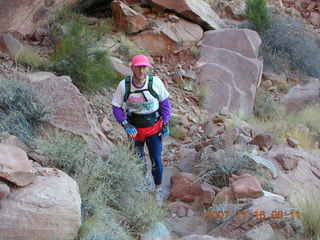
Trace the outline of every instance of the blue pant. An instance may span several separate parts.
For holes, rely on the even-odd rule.
[[[152,174],[154,181],[155,185],[161,185],[162,181],[163,170],[162,157],[162,137],[157,134],[153,135],[146,138],[144,142],[136,141],[135,141],[134,145],[138,155],[140,159],[142,159],[145,161],[144,145],[146,141],[146,143],[151,161],[152,165]]]

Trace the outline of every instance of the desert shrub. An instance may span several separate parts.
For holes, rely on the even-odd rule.
[[[254,27],[254,28],[257,32],[261,33],[268,29],[270,26],[270,17],[268,13],[266,1],[264,0],[246,0],[246,7],[245,14],[246,16]]]
[[[284,141],[287,137],[291,137],[299,141],[302,147],[306,150],[312,150],[315,146],[315,142],[320,140],[320,132],[319,128],[320,118],[320,109],[319,105],[313,105],[307,107],[301,111],[292,113],[280,114],[280,118],[274,118],[268,121],[260,118],[250,119],[249,122],[251,125],[266,132],[272,132],[275,138],[276,143],[280,143]]]
[[[171,119],[169,124],[170,126],[170,136],[174,137],[174,138],[182,140],[186,137],[188,132],[187,130],[183,125],[182,120],[179,116],[173,115]]]
[[[145,199],[145,195],[138,191],[144,183],[144,180],[142,172],[143,164],[128,147],[119,147],[110,154],[108,158],[97,158],[92,161],[84,161],[76,177],[79,183],[83,201],[87,201],[89,205],[95,206],[104,204],[116,210],[125,215],[129,230],[134,233],[141,233],[163,219],[163,211],[157,206],[155,201],[151,198]]]
[[[197,95],[197,96],[199,100],[199,105],[202,106],[203,106],[205,102],[207,97],[208,97],[210,92],[209,93],[209,88],[205,86],[201,86],[198,88]]]
[[[287,136],[299,141],[301,147],[306,150],[311,150],[315,148],[315,140],[309,129],[309,128],[306,127],[302,125],[296,125],[287,130]]]
[[[316,105],[312,105],[302,110],[298,113],[300,115],[299,116],[294,118],[294,116],[292,116],[292,119],[294,119],[297,121],[310,129],[311,133],[316,141],[320,142],[320,105],[318,104]]]
[[[48,161],[44,163],[46,166],[53,167],[60,169],[67,173],[71,176],[73,176],[79,171],[80,163],[85,161],[86,145],[84,141],[81,137],[61,132],[55,131],[46,137],[46,139],[41,139],[37,140],[38,151],[48,157]]]
[[[133,56],[142,54],[145,55],[149,55],[148,51],[147,50],[140,47],[139,47],[124,34],[121,34],[119,38],[120,44],[120,46],[118,50],[121,55],[125,57],[127,61],[130,61]]]
[[[235,146],[231,146],[221,150],[217,150],[216,155],[213,160],[207,156],[207,158],[204,158],[200,165],[201,172],[200,174],[200,178],[205,181],[216,186],[220,187],[229,186],[229,177],[236,173],[242,169],[249,169],[254,170],[255,168],[250,159],[245,156],[244,155],[245,150],[236,148]],[[203,154],[207,155],[205,152]]]
[[[41,67],[44,63],[44,60],[35,52],[31,49],[26,47],[24,47],[17,52],[15,59],[16,62],[29,66],[33,68],[37,68]]]
[[[269,29],[264,32],[261,36],[263,44],[260,50],[266,64],[270,64],[277,72],[282,72],[288,71],[288,66],[292,70],[297,72],[302,75],[309,75],[318,78],[320,77],[320,70],[317,63],[320,61],[320,50],[317,38],[313,33],[304,26],[304,24],[291,17],[285,17],[278,15],[274,15]]]
[[[28,84],[24,82],[13,79],[7,79],[1,78],[0,81],[0,132],[7,132],[18,137],[27,144],[31,142],[41,122],[45,120],[49,117],[50,113],[49,109],[46,106],[44,98],[40,95]]]
[[[318,203],[319,195],[319,193],[313,192],[303,192],[303,191],[295,195],[295,198],[291,200],[293,204],[297,209],[296,209],[301,221],[302,221],[304,227],[304,231],[307,238],[310,239],[319,239],[320,237],[319,220],[320,222],[320,207]]]
[[[81,16],[73,14],[65,16],[63,11],[62,17],[58,17],[58,22],[68,19],[68,24],[65,24],[64,29],[64,33],[59,32],[61,29],[57,23],[51,26],[56,35],[61,35],[60,39],[57,39],[54,48],[54,52],[50,58],[51,62],[49,69],[57,73],[71,76],[74,82],[80,89],[84,90],[97,89],[111,85],[117,81],[118,77],[112,67],[107,50],[98,48],[96,43],[104,32],[103,30],[92,31],[88,25],[83,21]]]
[[[263,121],[267,121],[276,119],[280,119],[281,115],[282,115],[283,109],[281,109],[280,104],[276,102],[273,98],[272,93],[271,95],[268,91],[262,90],[258,90],[255,101],[254,110],[254,115],[259,119]]]
[[[265,191],[273,192],[274,188],[272,182],[271,183],[272,178],[266,170],[262,166],[258,166],[256,169],[255,173],[254,171],[254,176],[256,176],[262,187]]]
[[[96,214],[87,219],[81,226],[79,233],[79,240],[129,240],[133,238],[127,233],[126,229],[117,222],[115,214],[111,208],[104,208],[99,210]]]
[[[107,157],[101,157],[94,153],[88,152],[86,145],[81,138],[64,133],[54,133],[54,134],[46,136],[46,140],[38,140],[38,151],[48,157],[47,165],[63,170],[76,180],[79,186],[82,202],[82,220],[85,224],[80,235],[80,239],[109,239],[132,239],[128,236],[143,233],[156,223],[162,220],[164,216],[164,211],[157,205],[152,196],[146,193],[144,195],[140,190],[145,185],[142,170],[143,164],[129,148],[125,146],[114,148]],[[126,222],[125,226],[118,225],[112,215],[111,211],[116,211]]]
[[[199,47],[195,46],[194,45],[191,49],[191,53],[194,58],[199,59],[201,55],[201,52]]]

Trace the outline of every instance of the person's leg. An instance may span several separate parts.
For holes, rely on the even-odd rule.
[[[146,175],[147,171],[147,161],[145,156],[144,147],[144,142],[136,141],[134,141],[134,143],[135,151],[139,158],[140,159],[142,160],[144,165],[143,168],[143,172],[144,176]]]
[[[156,134],[146,138],[146,142],[148,149],[148,150],[152,164],[152,173],[156,187],[156,189],[161,187],[163,171],[162,154],[162,140],[161,136],[158,135],[160,134]]]

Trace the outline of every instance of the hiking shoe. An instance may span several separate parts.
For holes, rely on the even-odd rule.
[[[144,178],[144,183],[146,191],[150,191],[153,192],[154,190],[154,186],[155,188],[154,183],[152,177],[150,174],[146,174]]]
[[[154,192],[155,194],[155,199],[159,207],[161,207],[163,203],[163,192],[161,188],[157,189],[156,188]]]

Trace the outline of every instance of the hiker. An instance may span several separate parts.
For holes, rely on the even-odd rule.
[[[152,164],[152,174],[155,186],[156,200],[162,202],[162,191],[161,186],[163,174],[162,151],[162,137],[169,136],[169,123],[171,112],[171,107],[169,99],[169,94],[161,80],[157,76],[147,75],[151,66],[149,59],[143,55],[137,55],[132,58],[131,63],[131,69],[133,74],[122,80],[119,84],[113,96],[112,103],[113,113],[117,121],[122,125],[128,136],[134,140],[134,147],[140,159],[144,161],[144,174],[147,175],[147,164],[144,151],[144,145],[146,143]]]

